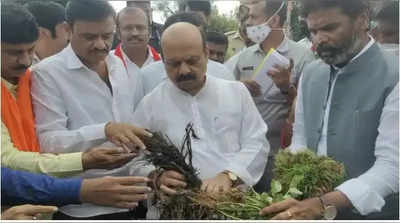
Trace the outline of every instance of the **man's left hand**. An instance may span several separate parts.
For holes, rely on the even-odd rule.
[[[320,219],[323,213],[323,209],[321,201],[317,198],[312,198],[301,201],[296,200],[292,198],[279,202],[278,202],[266,207],[260,211],[260,215],[267,215],[276,214],[271,220],[308,220]]]
[[[268,70],[268,74],[272,79],[277,87],[283,91],[288,92],[290,84],[290,79],[292,70],[294,63],[292,59],[290,59],[290,66],[288,67],[289,68],[278,65],[274,66],[274,68],[269,71]]]
[[[216,177],[209,179],[204,180],[202,185],[201,188],[204,191],[211,193],[215,193],[228,191],[232,186],[232,182],[227,175],[228,174],[221,173],[216,176]]]

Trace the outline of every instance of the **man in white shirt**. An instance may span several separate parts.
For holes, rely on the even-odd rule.
[[[161,39],[161,44],[163,59],[168,75],[168,81],[165,81],[158,86],[141,101],[133,117],[134,122],[143,127],[152,131],[161,132],[169,137],[175,145],[180,145],[188,123],[192,123],[196,137],[192,139],[193,159],[193,164],[200,172],[200,177],[203,181],[202,189],[211,192],[226,191],[237,183],[236,179],[240,179],[246,184],[252,186],[260,179],[266,163],[269,149],[269,145],[265,137],[267,126],[262,120],[247,89],[239,82],[223,80],[206,74],[207,68],[207,51],[204,33],[194,25],[180,21],[168,27],[164,32]],[[186,185],[182,176],[172,171],[166,171],[160,177],[161,188],[166,192],[174,193],[174,187]]]
[[[122,62],[119,58],[109,53],[115,28],[115,11],[107,1],[99,0],[73,0],[68,3],[66,10],[66,17],[72,31],[71,44],[61,52],[42,61],[33,68],[34,74],[32,78],[32,94],[35,116],[37,134],[43,152],[60,153],[80,152],[109,141],[117,145],[136,152],[137,147],[146,148],[136,135],[150,135],[145,130],[129,124],[136,106],[143,96],[140,79],[127,74]],[[121,218],[125,218],[130,213],[128,209],[119,209],[85,204],[64,206],[59,209],[63,214],[62,219],[86,218],[101,215],[106,219],[103,215],[121,213]],[[89,178],[96,176],[120,175],[132,175],[147,176],[152,168],[135,159],[121,168],[108,171],[102,170],[85,171],[82,177]],[[118,216],[113,216],[118,220]]]
[[[122,42],[118,45],[113,53],[121,59],[126,67],[129,75],[133,75],[139,73],[141,68],[161,59],[160,56],[155,49],[148,44],[150,36],[149,29],[149,22],[147,17],[145,13],[142,9],[134,7],[126,7],[119,12],[116,19],[117,23],[117,32]]]
[[[304,14],[320,59],[308,65],[305,69],[300,81],[295,115],[294,132],[291,150],[297,151],[303,148],[310,148],[320,155],[327,155],[344,164],[347,176],[347,180],[332,191],[321,196],[299,201],[291,199],[266,207],[261,214],[277,214],[274,219],[278,220],[289,219],[313,219],[324,218],[332,221],[337,215],[338,219],[374,219],[378,220],[399,218],[399,202],[398,198],[399,182],[399,111],[398,61],[394,54],[382,50],[368,33],[368,10],[363,0],[344,1],[340,0],[325,1],[309,0],[304,3]]]
[[[166,70],[162,61],[158,61],[148,66],[141,70],[145,95],[152,91],[156,86],[162,82],[166,81],[168,79]],[[201,17],[197,13],[193,12],[184,12],[175,14],[169,17],[166,21],[163,28],[165,29],[171,25],[178,22],[187,22],[196,26],[203,30],[206,25]],[[234,80],[234,77],[231,71],[228,70],[224,65],[208,59],[207,70],[207,74],[212,75],[216,77],[228,80]]]

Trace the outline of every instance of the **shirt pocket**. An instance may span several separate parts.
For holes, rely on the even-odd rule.
[[[260,97],[264,97],[262,99],[267,102],[272,103],[286,103],[286,98],[281,92],[279,88],[273,83],[270,83],[273,85]]]
[[[230,114],[227,113],[223,114],[214,116],[212,121],[213,125],[214,138],[218,148],[218,150],[228,154],[237,152],[240,150],[240,146],[239,142],[240,142],[239,136],[241,125],[240,116],[237,114]]]

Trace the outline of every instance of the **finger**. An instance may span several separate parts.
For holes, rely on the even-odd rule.
[[[123,146],[119,148],[122,148],[124,152],[129,153],[131,152],[131,149],[127,146],[124,144],[121,145]]]
[[[169,178],[173,178],[178,180],[185,181],[185,177],[181,174],[175,171],[166,171],[165,174],[165,176]]]
[[[146,148],[145,144],[141,141],[143,140],[140,140],[140,138],[136,136],[132,131],[130,137],[130,140],[131,138],[133,144],[139,147],[140,149],[145,150]],[[134,148],[134,147],[135,146],[131,147]]]
[[[133,130],[135,135],[142,136],[151,137],[154,135],[151,132],[146,130],[146,129],[134,126],[134,130]]]
[[[135,185],[139,183],[144,183],[151,182],[151,180],[150,179],[146,177],[134,176],[128,176],[126,177],[111,177],[111,181],[112,180],[122,185]]]
[[[121,188],[120,191],[121,194],[147,194],[151,192],[153,190],[149,187],[145,186],[125,186]]]
[[[58,208],[54,206],[49,206],[35,205],[31,207],[26,209],[25,214],[32,215],[32,216],[37,214],[40,213],[52,213],[57,211],[58,209]]]
[[[122,201],[117,203],[116,202],[115,207],[121,208],[132,209],[137,207],[138,206],[138,202],[126,202]]]
[[[123,147],[123,145],[127,146],[131,146],[129,145],[130,143],[130,139],[125,135],[120,135],[118,136],[120,143],[121,141],[121,147]]]
[[[296,204],[296,200],[295,200],[291,198],[280,202],[275,203],[267,207],[266,207],[260,211],[261,216],[262,215],[266,215],[275,213],[284,211],[284,210],[288,209],[292,206]]]
[[[119,202],[129,202],[129,203],[133,202],[137,202],[145,200],[149,197],[148,196],[147,194],[121,194],[123,195],[119,195],[118,198]]]
[[[178,180],[171,178],[166,178],[162,184],[163,184],[170,187],[179,188],[185,188],[187,186],[185,182],[183,181]]]
[[[290,210],[286,210],[282,212],[281,212],[273,217],[273,218],[270,219],[272,220],[288,220],[292,218],[292,212]],[[290,212],[291,214],[288,213]]]
[[[175,195],[177,193],[176,190],[174,190],[170,188],[165,185],[162,184],[160,187],[160,190],[169,195]]]

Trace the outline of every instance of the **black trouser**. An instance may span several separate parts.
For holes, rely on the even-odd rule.
[[[139,201],[139,206],[133,210],[128,212],[117,213],[101,215],[94,216],[86,218],[79,218],[70,216],[63,213],[59,211],[54,214],[53,216],[53,220],[135,220],[146,219],[147,208],[140,202]]]
[[[264,170],[264,172],[258,183],[256,183],[253,187],[256,192],[260,193],[264,192],[268,192],[270,189],[270,184],[273,176],[274,160],[274,156],[269,156],[268,159],[267,164]]]

